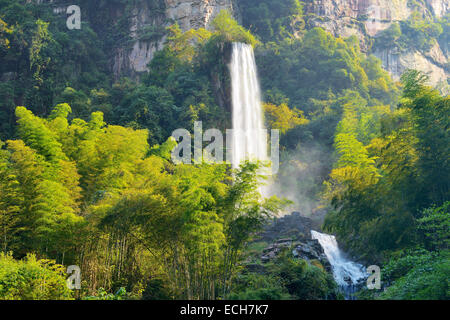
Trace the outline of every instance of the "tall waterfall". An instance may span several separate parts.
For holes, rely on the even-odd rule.
[[[232,118],[233,132],[231,146],[232,155],[231,158],[232,167],[237,169],[243,160],[257,160],[268,161],[267,148],[267,134],[265,130],[260,90],[257,74],[257,70],[253,50],[251,45],[240,43],[233,43],[233,49],[230,67],[232,87]]]
[[[345,299],[352,299],[357,287],[358,282],[364,279],[368,276],[363,265],[351,261],[347,259],[339,248],[335,236],[320,233],[312,230],[311,233],[313,239],[317,239],[322,247],[332,267],[335,280],[345,294]]]

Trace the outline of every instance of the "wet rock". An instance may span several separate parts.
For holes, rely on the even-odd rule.
[[[269,262],[277,257],[282,251],[287,249],[291,250],[293,256],[299,259],[303,259],[309,262],[316,260],[328,271],[331,271],[331,266],[321,246],[317,240],[311,238],[311,233],[314,223],[310,218],[303,217],[300,212],[293,212],[292,214],[281,217],[277,219],[264,230],[259,236],[259,240],[270,243],[263,251],[260,258],[263,263]]]
[[[322,247],[317,240],[309,240],[305,243],[301,243],[297,244],[293,252],[294,257],[308,261],[316,260],[320,262],[327,272],[331,272],[332,268],[330,263],[324,252]]]
[[[271,260],[275,259],[282,250],[289,248],[292,246],[292,240],[290,239],[281,239],[264,249],[261,257],[261,261],[265,263],[270,261]]]

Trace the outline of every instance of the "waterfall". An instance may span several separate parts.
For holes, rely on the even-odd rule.
[[[232,88],[232,120],[233,132],[231,144],[231,163],[233,168],[238,168],[242,161],[247,160],[253,160],[268,161],[267,148],[267,133],[265,129],[263,112],[260,89],[257,74],[257,69],[252,46],[241,43],[233,43],[232,60],[231,58],[230,68]]]
[[[353,262],[346,258],[344,253],[339,248],[335,236],[324,234],[311,230],[312,239],[317,239],[322,247],[332,267],[334,279],[343,291],[346,299],[354,299],[354,294],[357,289],[358,283],[367,278],[367,274],[363,265]]]

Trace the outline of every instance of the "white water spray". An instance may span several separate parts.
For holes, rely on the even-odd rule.
[[[334,279],[343,290],[347,299],[352,299],[352,296],[359,281],[363,280],[368,276],[363,265],[354,262],[347,259],[339,248],[335,236],[321,233],[311,230],[312,239],[317,239],[322,247],[332,267]]]
[[[230,66],[232,89],[232,119],[233,131],[231,147],[232,151],[231,163],[233,168],[238,168],[241,163],[245,160],[256,161],[254,160],[268,161],[267,148],[267,133],[265,129],[260,89],[257,74],[257,69],[252,46],[241,43],[233,43],[233,51]]]

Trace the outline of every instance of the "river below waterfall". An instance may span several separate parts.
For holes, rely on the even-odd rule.
[[[361,264],[354,262],[347,258],[345,253],[339,249],[335,236],[321,233],[311,230],[312,238],[318,240],[324,251],[332,267],[333,274],[334,278],[347,300],[354,300],[356,291],[358,290],[358,284],[362,281],[367,278],[366,268]]]

